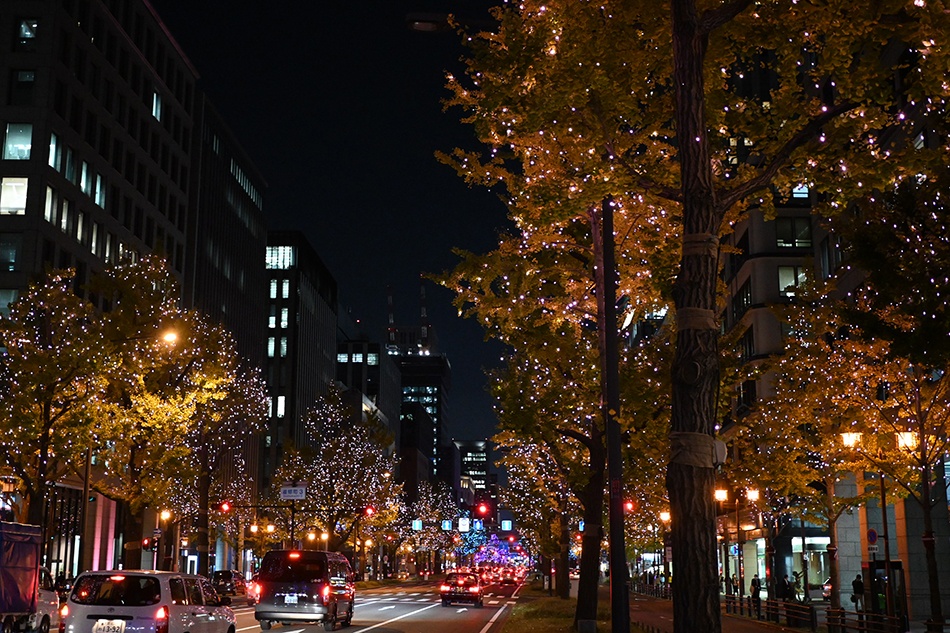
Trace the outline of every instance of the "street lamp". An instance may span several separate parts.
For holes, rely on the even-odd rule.
[[[757,502],[761,496],[756,488],[747,488],[742,491],[736,490],[735,508],[736,544],[737,548],[736,569],[738,580],[739,613],[743,611],[744,587],[744,548],[745,544],[743,527],[740,522],[741,496],[745,497],[747,505]],[[729,498],[728,489],[715,489],[715,501],[722,503],[724,508]],[[727,583],[730,582],[726,568]]]

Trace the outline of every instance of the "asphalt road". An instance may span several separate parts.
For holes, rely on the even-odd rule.
[[[353,633],[372,631],[379,633],[443,633],[448,630],[454,633],[490,633],[500,630],[502,624],[518,599],[518,585],[492,585],[486,588],[483,608],[465,604],[455,604],[442,608],[438,582],[421,584],[417,583],[357,591],[352,627],[335,630]],[[262,630],[254,618],[254,609],[236,601],[233,608],[237,619],[236,633],[257,633]],[[315,633],[324,629],[321,624],[276,625],[270,630],[276,633]]]

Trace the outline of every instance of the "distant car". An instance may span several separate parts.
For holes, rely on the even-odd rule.
[[[483,606],[483,586],[478,575],[471,573],[449,573],[440,587],[442,606],[447,608],[453,602],[471,602],[474,606],[479,608]]]
[[[234,633],[236,625],[233,611],[229,607],[230,597],[218,595],[208,579],[202,576],[150,570],[115,570],[84,572],[77,577],[67,601],[61,607],[59,633],[192,633],[199,631],[210,633]]]
[[[252,598],[248,595],[246,578],[240,571],[234,570],[220,570],[212,572],[210,579],[217,592],[221,595],[241,596],[245,598],[249,606],[253,606],[254,602]]]
[[[823,583],[821,593],[823,599],[830,599],[832,588],[831,581],[830,577]]]
[[[354,613],[355,589],[355,576],[346,557],[336,552],[308,550],[271,550],[265,554],[254,582],[260,587],[259,598],[255,606],[255,617],[264,631],[269,630],[273,624],[280,623],[287,626],[309,622],[322,623],[324,630],[333,631],[339,622],[344,628],[350,626]]]

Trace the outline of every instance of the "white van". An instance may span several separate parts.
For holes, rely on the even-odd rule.
[[[145,570],[121,570],[84,572],[77,577],[69,596],[60,611],[60,633],[235,633],[235,616],[230,607],[230,598],[219,596],[206,577],[172,572]]]

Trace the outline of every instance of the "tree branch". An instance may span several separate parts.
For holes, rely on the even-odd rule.
[[[768,187],[781,167],[787,162],[793,152],[812,139],[821,129],[825,125],[835,118],[858,107],[858,103],[844,103],[829,108],[814,118],[804,126],[779,149],[766,166],[758,175],[724,192],[720,199],[721,209],[729,209],[740,200],[754,192]]]
[[[705,11],[701,16],[699,26],[701,32],[707,34],[727,23],[752,4],[753,0],[733,0],[732,2],[724,3],[716,8]]]

